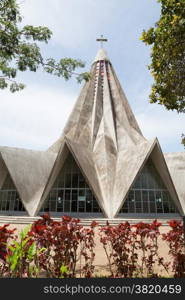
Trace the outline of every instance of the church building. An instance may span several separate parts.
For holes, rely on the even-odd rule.
[[[121,219],[134,218],[144,219],[149,218],[182,218],[185,213],[185,153],[171,153],[163,154],[158,139],[146,140],[141,131],[105,50],[101,48],[92,64],[90,72],[90,80],[85,83],[62,133],[58,140],[45,151],[38,151],[0,146],[0,216],[38,216],[48,211],[52,216],[68,215],[80,218],[103,218],[112,219],[117,218]]]

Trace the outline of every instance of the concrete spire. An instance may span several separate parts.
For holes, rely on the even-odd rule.
[[[99,60],[109,61],[109,58],[108,58],[106,50],[104,48],[100,48],[98,51],[96,56],[94,62],[101,61]]]
[[[118,213],[131,186],[140,170],[149,157],[153,153],[153,149],[160,146],[156,140],[149,142],[144,138],[116,75],[105,50],[100,48],[92,65],[90,73],[91,75],[89,82],[86,82],[65,127],[62,135],[57,141],[49,150],[61,154],[64,146],[69,148],[81,168],[97,198],[99,204],[107,217],[112,218]],[[169,173],[166,168],[165,176],[168,178],[167,183],[173,185],[169,178]],[[174,190],[170,189],[174,197],[178,203],[178,198]],[[157,151],[159,157],[163,156],[162,151]]]
[[[116,151],[122,149],[128,144],[135,145],[144,141],[146,141],[142,134],[137,122],[116,75],[107,55],[105,50],[102,47],[98,52],[90,70],[91,78],[84,86],[72,112],[65,127],[62,135],[50,149],[54,152],[58,152],[61,144],[65,136],[79,142],[85,143],[87,147],[93,150],[96,146],[98,144],[99,136],[109,138],[109,142]]]

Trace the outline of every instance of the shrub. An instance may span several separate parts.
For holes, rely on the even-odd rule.
[[[10,240],[13,239],[14,234],[15,230],[16,229],[8,229],[9,224],[5,224],[4,226],[0,226],[0,277],[4,276],[3,275],[7,270],[6,261],[6,257],[8,253],[8,250],[7,245]]]
[[[164,262],[164,258],[160,257],[158,251],[159,236],[160,236],[159,228],[162,224],[155,220],[150,224],[141,222],[131,226],[129,222],[122,223],[117,226],[110,226],[108,222],[106,226],[105,226],[100,229],[100,241],[103,245],[108,260],[108,264],[110,272],[110,276],[115,277],[156,277],[160,276],[155,272],[156,265],[161,266],[168,273],[169,262]]]
[[[94,223],[89,230],[84,228],[79,224],[80,220],[78,219],[74,219],[68,216],[63,216],[61,221],[54,221],[48,214],[44,214],[41,219],[35,222],[32,226],[29,234],[34,240],[39,248],[42,247],[46,248],[46,251],[42,253],[39,257],[39,262],[41,267],[46,273],[46,277],[61,277],[61,271],[63,266],[67,267],[68,272],[62,272],[62,277],[76,277],[77,273],[77,262],[81,263],[80,264],[80,276],[84,275],[86,277],[91,277],[94,269],[93,264],[95,254],[94,254],[93,250],[95,245],[94,242]],[[82,259],[85,259],[85,264],[82,268]]]
[[[0,226],[0,259],[4,261],[6,260],[7,250],[7,244],[9,240],[13,238],[14,233],[16,229],[11,229],[13,230],[6,228],[10,225],[8,224],[3,225],[5,226]]]
[[[100,241],[103,245],[108,261],[108,264],[111,277],[132,277],[134,272],[136,269],[136,263],[138,256],[135,251],[135,237],[132,232],[131,226],[128,222],[119,224],[118,226],[111,226],[107,221],[107,225],[100,229]]]
[[[142,277],[159,277],[161,276],[156,273],[156,267],[162,267],[162,270],[160,270],[160,274],[164,269],[168,275],[169,273],[169,267],[170,263],[169,262],[165,262],[163,257],[160,256],[158,251],[159,249],[159,243],[160,233],[159,229],[162,224],[160,223],[156,220],[154,220],[151,224],[147,223],[140,222],[132,226],[136,229],[135,230],[134,234],[136,235],[136,248],[140,253],[140,261],[141,261],[138,265],[139,272]]]
[[[174,274],[174,277],[185,277],[185,246],[184,231],[183,222],[174,220],[170,220],[172,221],[169,221],[169,225],[171,228],[171,230],[165,234],[163,234],[163,238],[167,243],[169,247],[169,254],[172,258],[173,260],[173,264],[172,266]]]

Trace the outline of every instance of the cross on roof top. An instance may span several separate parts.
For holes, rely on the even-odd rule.
[[[96,39],[96,41],[100,42],[101,48],[103,48],[103,42],[107,42],[109,40],[105,38],[104,38],[102,34],[101,37]]]

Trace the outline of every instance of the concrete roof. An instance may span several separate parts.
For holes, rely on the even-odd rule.
[[[11,176],[26,210],[30,216],[34,215],[50,173],[56,158],[56,154],[52,153],[22,149],[5,147],[0,147],[0,151],[3,162]],[[4,176],[0,175],[0,179]]]
[[[1,154],[1,151],[0,153],[0,189],[1,189],[7,175],[8,171],[5,164]]]
[[[185,215],[185,152],[178,152],[176,153],[165,153],[164,156],[168,166],[171,175],[177,191],[181,204],[183,208],[183,210]]]

